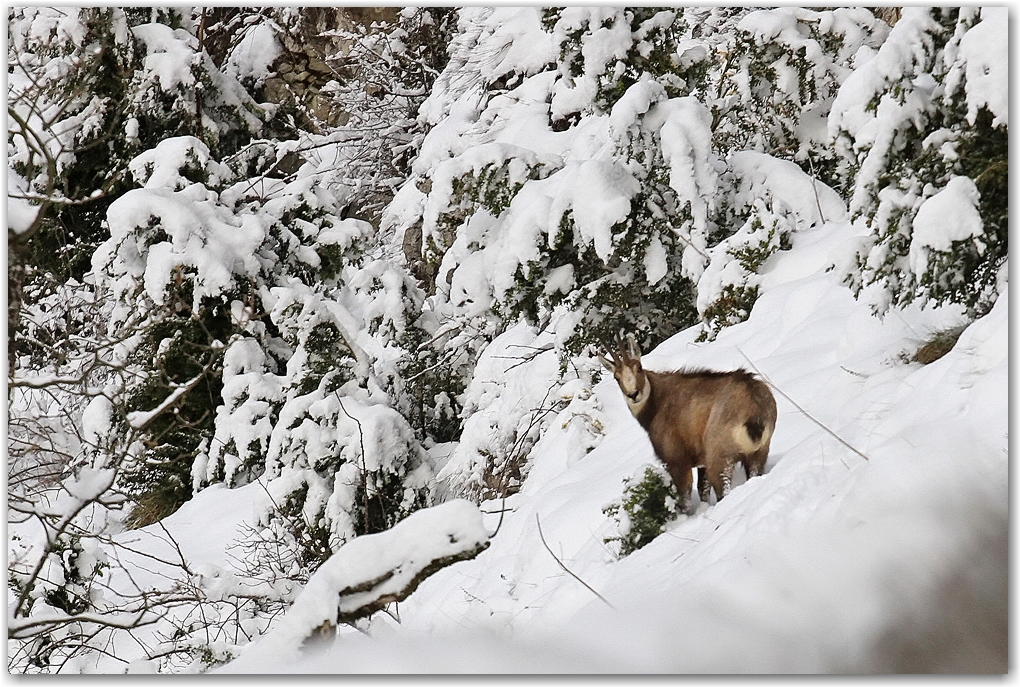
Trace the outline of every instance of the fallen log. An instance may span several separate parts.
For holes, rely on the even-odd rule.
[[[316,643],[334,635],[338,623],[346,623],[371,615],[393,602],[405,599],[428,577],[449,564],[473,558],[489,546],[489,535],[482,523],[482,513],[474,504],[465,500],[454,500],[413,514],[387,531],[359,537],[346,543],[315,572],[279,624],[260,640],[247,647],[244,653],[268,642],[280,650],[297,653],[310,643]]]

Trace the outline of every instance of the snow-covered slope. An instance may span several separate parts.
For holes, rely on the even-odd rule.
[[[652,449],[610,378],[596,388],[607,418],[604,441],[587,455],[572,445],[574,428],[549,430],[531,454],[532,467],[519,494],[482,505],[495,536],[488,551],[435,574],[396,610],[400,621],[380,613],[363,632],[343,632],[329,649],[293,663],[259,640],[221,672],[506,672],[772,672],[949,669],[1001,670],[1006,637],[995,629],[1006,616],[1006,541],[1008,510],[1008,299],[1004,293],[991,313],[968,326],[950,354],[926,366],[905,361],[934,332],[964,321],[956,309],[906,309],[878,319],[826,270],[855,232],[847,222],[797,233],[792,250],[775,255],[764,271],[763,292],[747,322],[725,329],[713,343],[694,343],[695,329],[676,335],[644,358],[648,368],[754,366],[778,387],[779,416],[766,475],[739,484],[721,504],[701,504],[694,517],[683,516],[647,547],[619,560],[603,542],[615,524],[601,510],[622,492],[622,481],[654,460]],[[194,505],[217,498],[212,490],[199,494]],[[542,543],[547,545],[583,584],[565,571]]]
[[[12,269],[8,554],[9,672],[676,671],[1005,671],[1008,569],[1008,13],[1001,8],[895,8],[882,19],[867,8],[476,7],[402,10],[366,32],[323,33],[319,10],[231,11],[208,27],[206,11],[27,8],[9,14],[15,128],[9,145]],[[737,482],[726,500],[704,503],[630,556],[634,481],[657,464],[647,437],[592,354],[630,334],[651,369],[749,367],[775,386],[780,412],[766,474]],[[292,42],[301,33],[333,72],[355,77],[329,81]],[[935,335],[953,351],[918,362]]]

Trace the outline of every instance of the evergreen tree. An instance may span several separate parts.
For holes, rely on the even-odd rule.
[[[701,320],[705,337],[746,318],[757,296],[758,274],[773,253],[789,246],[793,231],[845,218],[845,206],[838,194],[811,172],[842,183],[847,172],[827,149],[822,125],[837,89],[850,72],[847,62],[857,52],[879,44],[889,28],[866,11],[626,9],[574,7],[548,10],[462,9],[459,35],[450,43],[450,63],[421,109],[421,119],[431,126],[411,175],[383,216],[383,227],[401,239],[409,265],[430,295],[426,312],[441,325],[430,341],[444,354],[436,361],[458,388],[469,388],[480,353],[517,321],[554,330],[563,371],[596,345],[633,333],[644,351]],[[528,122],[529,137],[519,136],[519,122]],[[473,408],[462,408],[465,430]],[[490,458],[496,466],[509,460],[501,454]]]
[[[9,129],[10,167],[27,180],[31,194],[49,211],[41,214],[30,236],[22,236],[25,263],[62,281],[70,277],[80,280],[90,265],[91,254],[106,237],[103,220],[110,203],[132,185],[127,163],[138,153],[173,135],[194,135],[220,155],[229,155],[261,129],[266,116],[238,85],[222,77],[185,27],[191,27],[191,16],[178,10],[83,8],[65,12],[47,8],[11,8],[8,31],[13,72],[9,111],[13,126]]]
[[[994,9],[906,8],[877,54],[859,67],[841,89],[828,124],[842,152],[856,169],[850,211],[870,229],[847,264],[840,265],[856,294],[868,289],[873,306],[878,313],[913,301],[962,304],[975,316],[988,311],[1003,287],[1008,249],[1008,143],[1005,66],[998,63],[1007,39],[1001,17]]]

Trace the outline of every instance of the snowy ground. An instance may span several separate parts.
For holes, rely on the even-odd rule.
[[[466,11],[458,48],[465,63],[444,73],[421,112],[429,126],[409,179],[388,209],[379,231],[399,237],[417,223],[423,243],[433,239],[464,197],[454,184],[506,163],[509,185],[521,184],[507,208],[476,207],[445,252],[437,282],[451,287],[431,304],[465,318],[492,314],[493,300],[559,231],[567,208],[579,239],[602,258],[641,259],[650,286],[674,270],[657,233],[644,254],[624,255],[612,231],[631,212],[639,181],[622,163],[622,149],[656,139],[680,205],[690,203],[683,276],[696,280],[702,314],[728,286],[758,287],[760,294],[749,320],[698,344],[699,327],[680,333],[644,357],[649,369],[751,367],[776,386],[779,415],[766,474],[745,482],[738,473],[732,495],[680,518],[655,542],[623,559],[605,541],[617,527],[602,509],[621,495],[623,483],[656,459],[611,378],[584,399],[580,377],[554,388],[556,321],[541,335],[518,323],[482,353],[464,400],[469,416],[460,445],[440,446],[450,494],[489,456],[485,444],[498,430],[527,445],[551,389],[570,402],[529,452],[522,489],[509,499],[484,503],[450,502],[413,514],[388,532],[356,539],[322,566],[283,617],[253,619],[241,632],[259,637],[217,672],[822,672],[1005,671],[1008,514],[1008,296],[966,329],[951,353],[927,366],[909,360],[931,335],[966,322],[959,308],[892,310],[880,320],[840,282],[839,269],[863,243],[839,196],[787,162],[748,149],[713,158],[712,102],[668,97],[658,80],[639,80],[607,112],[554,132],[594,97],[599,65],[617,64],[617,32],[595,20],[583,44],[584,78],[560,79],[545,67],[565,58],[536,11]],[[323,292],[266,282],[256,254],[290,201],[314,192],[301,176],[255,214],[237,214],[234,201],[247,180],[217,193],[182,176],[188,159],[218,177],[221,167],[198,138],[168,137],[129,167],[140,185],[109,206],[110,241],[94,255],[97,282],[162,303],[182,264],[196,269],[193,311],[204,295],[219,297],[241,276],[264,281],[274,318],[306,296],[350,319],[363,310],[405,320],[400,287],[351,295],[351,308]],[[982,13],[948,54],[944,83],[914,69],[929,13],[909,10],[885,40],[883,30],[826,68],[843,83],[828,118],[828,137],[861,152],[850,211],[866,208],[907,127],[966,70],[965,103],[972,120],[980,105],[1007,121],[1006,11]],[[245,555],[236,545],[272,486],[258,483],[235,489],[213,485],[156,526],[115,534],[124,556],[108,581],[114,593],[202,580],[207,600],[239,582],[227,572]],[[915,207],[907,268],[918,279],[955,242],[975,239],[981,255],[986,249],[975,181],[958,175]],[[485,545],[486,551],[430,576],[411,596],[315,650],[298,650],[309,628],[328,626],[339,588],[379,582],[413,554],[419,567],[399,571],[412,579],[438,555],[454,557]],[[149,627],[112,638],[98,664],[69,662],[67,669],[153,671],[159,631]],[[395,456],[408,423],[386,404],[359,404],[350,416],[337,392],[335,405],[353,424],[389,423],[361,458]],[[152,24],[133,31],[179,83],[194,83],[189,50],[173,50],[168,26]],[[243,40],[225,71],[262,80],[276,55],[268,29]],[[759,272],[733,261],[737,247],[778,248],[752,232],[761,216],[792,233],[793,249],[776,253]],[[709,201],[729,194],[737,217],[754,209],[745,227],[708,250]],[[220,445],[269,438],[269,418],[244,413],[216,428]],[[320,247],[346,246],[372,229],[365,221],[338,218],[331,230],[307,229]],[[739,25],[768,43],[796,24],[793,14],[754,12]],[[289,452],[290,421],[322,398],[308,394],[282,412],[269,461]],[[69,496],[84,499],[109,487],[112,470],[83,470]],[[250,359],[240,345],[226,354],[226,369],[261,370],[265,351],[253,338]],[[512,74],[519,85],[480,104],[463,85],[491,84]],[[544,292],[567,294],[574,286],[574,266],[563,265],[548,274]],[[110,409],[98,401],[85,411],[84,434],[102,437]],[[24,232],[34,216],[24,202],[9,203],[10,231]],[[380,260],[355,273],[359,279],[404,279]],[[798,135],[819,142],[824,118],[805,111]],[[188,670],[227,656],[226,641],[198,638],[209,653]],[[531,347],[535,358],[509,376],[508,349]],[[183,386],[156,409],[127,417],[137,429],[189,390]],[[261,398],[240,374],[224,399]],[[157,218],[174,241],[153,243],[140,231]],[[948,128],[926,140],[956,161],[955,149]],[[874,220],[909,207],[908,196],[879,204]],[[252,379],[271,382],[266,398],[280,396],[284,378],[258,372]],[[320,264],[318,253],[293,235],[303,265]],[[383,348],[364,320],[348,332]],[[716,170],[727,168],[740,187],[727,191]],[[141,302],[123,294],[117,312],[135,311]],[[11,173],[8,192],[24,193],[26,181]],[[174,612],[204,614],[189,597]],[[787,63],[782,83],[799,78]],[[881,262],[881,242],[866,257]],[[825,21],[856,22],[844,12]],[[312,444],[322,427],[309,423]]]
[[[794,249],[774,256],[750,320],[723,331],[714,343],[695,344],[693,330],[673,337],[644,359],[650,369],[696,366],[727,368],[748,364],[744,356],[803,409],[868,458],[855,454],[782,396],[767,474],[739,485],[721,504],[704,504],[646,547],[620,561],[602,541],[614,527],[601,508],[621,494],[622,481],[654,459],[651,447],[610,378],[596,388],[609,422],[603,442],[587,455],[572,443],[574,428],[548,431],[531,455],[533,466],[519,494],[481,506],[485,512],[509,508],[488,551],[431,576],[398,609],[399,621],[379,613],[364,632],[346,631],[325,651],[290,661],[265,638],[219,672],[751,672],[884,671],[951,665],[997,670],[1005,641],[994,625],[1005,613],[1008,500],[1008,298],[1004,294],[990,314],[968,327],[951,353],[927,366],[904,361],[931,333],[962,321],[956,310],[908,310],[877,319],[824,269],[854,232],[843,222],[796,234]],[[222,561],[222,537],[244,511],[246,491],[206,490],[166,523],[193,545],[193,555]],[[540,542],[539,521],[547,543],[570,569],[606,599],[602,600],[562,569]],[[492,513],[485,523],[495,531],[500,516]]]

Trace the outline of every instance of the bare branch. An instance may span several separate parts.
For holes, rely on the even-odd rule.
[[[781,395],[806,417],[834,438],[851,451],[868,462],[868,457],[810,414],[759,370],[746,354],[738,347],[737,349],[760,378],[767,384]]]
[[[548,552],[562,569],[579,582],[595,595],[608,606],[614,610],[617,610],[607,599],[576,574],[568,568],[552,550],[549,546],[542,531],[538,512],[535,516],[539,534],[543,545]]]

